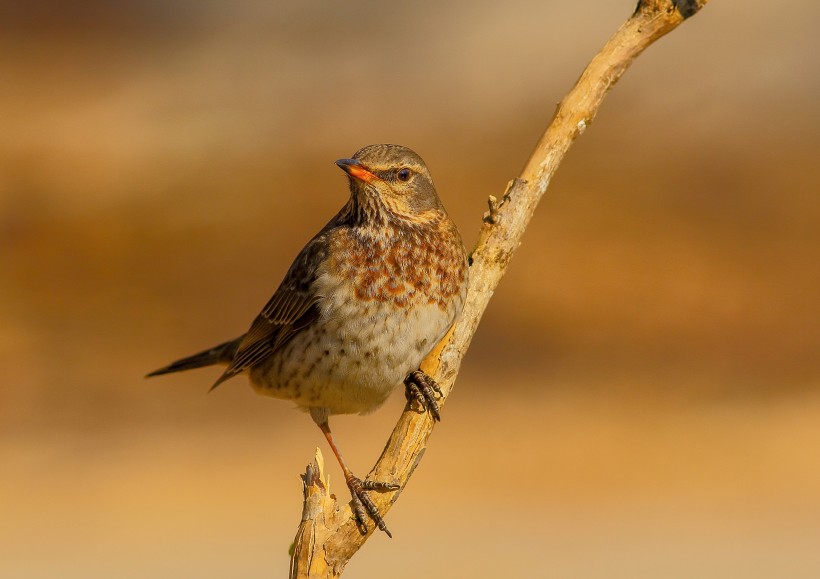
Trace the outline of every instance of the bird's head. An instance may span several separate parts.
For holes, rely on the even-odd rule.
[[[350,182],[351,199],[368,218],[375,219],[386,216],[391,216],[405,222],[423,224],[439,218],[443,210],[431,178],[429,171],[421,157],[409,148],[397,145],[385,144],[378,144],[365,147],[356,152],[352,158],[336,160],[336,164],[348,174]]]

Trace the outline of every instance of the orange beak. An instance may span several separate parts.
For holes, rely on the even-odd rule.
[[[376,180],[380,180],[377,176],[365,169],[357,159],[339,159],[335,163],[349,175],[363,182],[370,183]]]

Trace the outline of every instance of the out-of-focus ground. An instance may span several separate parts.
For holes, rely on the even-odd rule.
[[[145,381],[145,371],[243,332],[302,245],[343,204],[347,183],[332,162],[373,141],[405,143],[423,154],[468,245],[474,243],[488,194],[499,195],[519,170],[555,108],[584,65],[633,7],[630,2],[527,2],[375,3],[353,2],[3,3],[0,7],[0,554],[0,576],[12,578],[81,577],[282,577],[301,508],[300,472],[322,441],[318,428],[287,403],[256,397],[241,377],[205,396],[217,373],[208,370]],[[820,572],[820,82],[817,3],[716,2],[649,50],[624,77],[559,171],[482,323],[453,394],[419,470],[387,519],[396,539],[376,536],[347,568],[350,577],[818,577]],[[371,417],[338,417],[333,425],[352,465],[363,475],[376,459],[403,403],[399,393]],[[346,497],[340,471],[331,466],[333,488]]]

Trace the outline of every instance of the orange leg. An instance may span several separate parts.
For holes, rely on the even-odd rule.
[[[372,481],[367,480],[363,481],[352,473],[335,443],[327,421],[323,421],[319,426],[326,438],[343,471],[347,485],[351,493],[353,505],[352,509],[358,525],[363,534],[367,533],[366,514],[372,518],[378,528],[393,538],[377,508],[366,492],[367,490],[390,491],[400,489],[399,485],[391,483]]]

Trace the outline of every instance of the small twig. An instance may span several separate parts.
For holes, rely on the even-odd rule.
[[[467,300],[463,313],[452,330],[422,364],[422,369],[440,384],[443,395],[438,405],[444,406],[464,356],[490,298],[501,279],[538,203],[570,145],[593,121],[604,97],[638,55],[656,40],[696,13],[709,0],[641,0],[634,12],[591,61],[573,88],[560,103],[550,124],[518,178],[511,182],[501,201],[490,196],[478,242],[471,256],[470,281]],[[347,503],[339,503],[330,494],[321,461],[319,453],[305,475],[305,505],[291,563],[291,577],[339,577],[349,560],[370,536],[359,532]],[[397,481],[403,488],[420,460],[435,423],[428,413],[419,413],[407,405],[368,479]],[[402,492],[398,491],[370,495],[381,513],[385,514]]]
[[[483,221],[488,224],[495,224],[497,215],[498,206],[498,202],[497,198],[493,195],[489,195],[488,202],[489,210],[485,213],[483,217]]]

